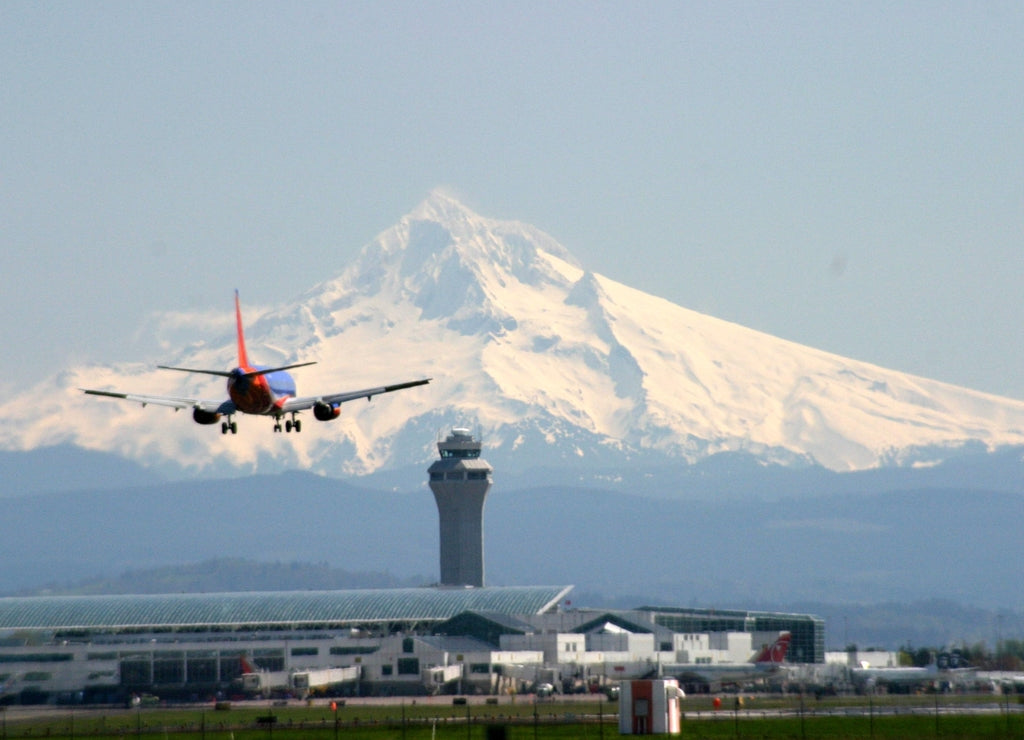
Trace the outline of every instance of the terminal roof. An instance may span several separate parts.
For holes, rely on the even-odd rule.
[[[525,586],[519,587],[451,588],[419,588],[294,592],[249,592],[206,594],[0,597],[0,629],[83,630],[199,629],[207,627],[217,629],[258,628],[262,626],[279,626],[291,629],[370,625],[382,623],[416,623],[440,621],[467,610],[495,611],[510,614],[538,614],[556,607],[573,586]]]

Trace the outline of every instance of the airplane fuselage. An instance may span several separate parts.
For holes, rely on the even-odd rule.
[[[710,664],[697,667],[673,667],[677,676],[684,679],[695,679],[702,682],[713,683],[727,683],[743,681],[749,681],[770,676],[779,670],[779,665],[757,664]]]
[[[777,671],[784,660],[791,641],[791,632],[782,632],[774,643],[765,647],[747,663],[696,664],[678,664],[666,666],[665,670],[670,672],[682,679],[695,679],[700,682],[711,683],[737,682],[767,677]]]
[[[258,365],[236,368],[230,375],[227,382],[227,389],[230,398],[240,412],[263,415],[280,413],[282,402],[296,395],[296,384],[291,375],[283,370],[260,375],[250,375],[256,371],[263,370],[267,367]]]

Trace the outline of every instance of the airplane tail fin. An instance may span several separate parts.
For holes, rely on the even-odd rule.
[[[775,664],[783,662],[791,641],[791,632],[782,632],[776,641],[770,645],[764,647],[752,662],[756,664]]]
[[[248,674],[257,672],[254,666],[247,660],[245,656],[241,656],[240,659],[241,669],[243,674]]]
[[[246,348],[240,308],[239,290],[235,289],[235,296],[238,358],[238,368],[232,371],[212,370],[159,365],[158,368],[184,372],[205,374],[233,378],[243,377],[252,378],[300,367],[317,364],[313,361],[268,368],[264,367],[255,369],[249,364]],[[388,388],[385,390],[392,390],[395,388]],[[413,384],[420,384],[420,381]]]
[[[240,309],[240,302],[238,290],[236,288],[235,293],[236,319],[237,329],[238,368],[247,368],[249,365],[244,337],[243,327]]]

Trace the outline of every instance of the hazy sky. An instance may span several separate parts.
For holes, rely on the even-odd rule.
[[[136,333],[149,312],[203,309],[230,312],[234,287],[250,305],[281,302],[342,271],[362,246],[407,213],[435,187],[444,185],[482,215],[533,223],[561,241],[587,268],[688,307],[828,351],[1024,400],[1024,4],[992,2],[362,2],[354,3],[0,2],[0,296],[3,381],[24,384],[80,361],[149,360]]]

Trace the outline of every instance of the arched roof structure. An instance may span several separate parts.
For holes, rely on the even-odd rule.
[[[48,596],[0,597],[0,631],[31,630],[105,632],[138,631],[206,631],[350,628],[388,629],[392,625],[417,625],[441,621],[467,610],[494,611],[509,614],[538,614],[554,608],[573,586],[524,586],[518,587],[452,588],[437,587],[365,590],[285,592],[250,592],[203,594]]]

